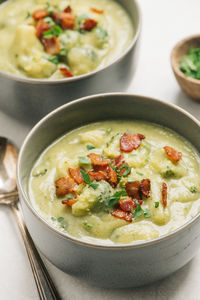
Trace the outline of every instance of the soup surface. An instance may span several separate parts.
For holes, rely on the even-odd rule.
[[[200,159],[196,150],[184,139],[172,131],[154,124],[137,121],[106,121],[85,126],[68,133],[56,141],[43,152],[35,164],[30,175],[29,190],[30,201],[39,214],[54,226],[65,232],[82,240],[107,244],[118,243],[129,243],[142,240],[150,240],[172,231],[185,223],[198,213],[200,209]]]
[[[84,74],[105,66],[118,57],[125,51],[132,41],[134,34],[134,29],[130,18],[124,9],[118,3],[113,0],[53,0],[49,1],[43,0],[9,0],[0,6],[0,70],[19,76],[35,78],[42,78],[57,79]]]

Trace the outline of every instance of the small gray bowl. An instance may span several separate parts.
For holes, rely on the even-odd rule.
[[[137,62],[138,52],[137,46],[141,28],[141,15],[139,6],[136,0],[115,0],[123,6],[130,16],[135,30],[135,34],[132,41],[127,49],[116,59],[106,66],[89,73],[71,78],[60,79],[56,80],[34,79],[16,76],[0,71],[0,88],[1,92],[0,105],[0,109],[5,111],[14,117],[23,121],[31,125],[35,124],[42,117],[57,107],[65,103],[81,97],[93,94],[107,92],[115,92],[126,91],[133,77]],[[0,4],[6,0],[0,0]]]
[[[33,240],[43,254],[56,266],[66,272],[80,277],[96,285],[107,287],[132,287],[146,284],[165,277],[180,268],[193,258],[200,245],[200,214],[196,215],[192,220],[170,233],[153,240],[137,242],[126,245],[105,246],[99,243],[92,244],[84,242],[67,234],[61,232],[45,221],[31,205],[28,195],[28,183],[31,170],[36,160],[44,149],[64,133],[88,123],[111,119],[138,119],[157,123],[165,126],[177,132],[191,142],[200,153],[200,123],[190,114],[178,107],[152,98],[134,95],[113,93],[93,96],[80,99],[60,107],[41,120],[30,132],[23,143],[19,156],[17,174],[19,192],[25,220]]]

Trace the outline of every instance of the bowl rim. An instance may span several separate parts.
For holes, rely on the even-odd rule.
[[[31,78],[14,75],[10,73],[6,72],[0,70],[0,76],[20,82],[30,84],[36,84],[43,85],[47,84],[51,85],[56,84],[62,84],[86,79],[103,71],[108,68],[113,66],[121,61],[124,57],[128,55],[134,47],[138,39],[141,32],[142,20],[142,15],[140,6],[138,2],[138,0],[131,0],[135,6],[138,17],[138,20],[137,29],[130,44],[125,51],[114,60],[112,61],[108,64],[98,69],[98,68],[91,72],[77,76],[67,78],[50,80],[51,79],[41,79]],[[133,20],[131,17],[128,12],[132,22],[133,24]],[[127,10],[124,6],[125,11],[127,12]],[[9,1],[7,0],[4,2]]]
[[[193,78],[185,75],[179,68],[179,64],[175,57],[177,52],[178,52],[179,48],[189,41],[192,40],[196,39],[200,39],[200,34],[194,34],[196,35],[191,35],[184,38],[177,43],[175,45],[172,49],[171,54],[170,61],[171,59],[171,65],[173,70],[176,75],[186,81],[190,82],[191,84],[200,85],[200,80],[196,79]]]
[[[40,222],[45,226],[51,231],[60,237],[70,242],[83,246],[92,248],[114,250],[125,249],[129,249],[142,248],[147,246],[154,245],[158,244],[173,237],[189,228],[198,221],[200,220],[200,212],[190,220],[185,223],[171,232],[160,236],[157,238],[149,240],[135,242],[128,244],[104,244],[96,242],[90,242],[82,240],[72,236],[69,234],[61,231],[52,225],[41,216],[31,204],[23,189],[20,177],[20,166],[23,153],[27,143],[33,134],[48,118],[73,105],[82,102],[92,99],[101,101],[103,98],[112,96],[133,98],[144,99],[170,107],[180,112],[193,121],[200,129],[200,122],[192,115],[183,109],[178,106],[174,104],[170,103],[151,97],[147,96],[128,93],[102,93],[80,98],[74,101],[65,104],[59,107],[48,114],[39,121],[30,131],[26,137],[21,147],[18,160],[17,167],[17,184],[19,192],[26,206],[37,219]],[[22,201],[20,198],[20,202]]]

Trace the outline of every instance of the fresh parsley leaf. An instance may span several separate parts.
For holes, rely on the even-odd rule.
[[[118,170],[119,169],[110,162],[109,163],[110,167],[115,171],[117,172]]]
[[[180,70],[187,76],[199,80],[200,78],[200,48],[190,48],[188,54],[183,57],[179,65]]]
[[[67,49],[66,48],[62,48],[59,53],[61,56],[66,56],[67,54]]]
[[[79,157],[79,164],[82,165],[86,165],[91,164],[91,159],[88,157]]]
[[[88,151],[89,150],[95,149],[96,148],[92,145],[87,144],[89,145],[86,146]]]
[[[81,172],[84,182],[89,185],[91,184],[91,180],[89,174],[82,170],[79,171]]]
[[[109,134],[112,132],[112,128],[111,127],[106,129],[106,133]]]
[[[158,208],[159,206],[159,202],[155,202],[155,208]]]
[[[174,171],[169,168],[169,166],[167,166],[167,170],[163,173],[163,177],[168,178],[176,176],[175,175]]]
[[[88,223],[89,222],[84,221],[83,224],[87,229],[89,229],[93,228],[93,225]]]
[[[121,196],[127,196],[127,192],[124,190],[120,190],[122,191],[118,191],[114,194],[108,199],[108,207],[110,207],[114,205],[120,200]]]
[[[145,175],[144,174],[140,172],[136,171],[136,175],[137,174],[141,176]]]
[[[125,171],[124,170],[123,177],[127,176],[131,171],[132,167],[128,167]]]
[[[98,188],[99,184],[95,182],[94,182],[90,184],[90,188],[91,187],[95,190]]]
[[[144,217],[146,218],[150,218],[151,216],[148,209],[144,209]]]
[[[58,223],[59,222],[61,222],[65,219],[62,217],[61,217],[57,218]]]
[[[134,219],[136,220],[137,219],[144,214],[144,211],[139,204],[138,200],[136,200],[136,206],[134,214]]]
[[[64,32],[60,26],[59,25],[55,25],[54,27],[48,30],[43,33],[44,38],[51,38],[55,36],[58,36]]]
[[[190,189],[190,192],[193,193],[197,193],[197,187],[196,186],[192,186]]]
[[[53,221],[56,221],[56,218],[55,217],[51,217],[52,222]]]
[[[55,65],[59,64],[59,56],[57,55],[49,55],[47,54],[43,57],[52,63],[57,64]]]
[[[27,19],[31,17],[31,13],[29,12],[28,11],[25,19]]]

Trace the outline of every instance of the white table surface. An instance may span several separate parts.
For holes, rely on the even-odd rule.
[[[148,95],[169,102],[174,103],[187,110],[200,120],[200,104],[191,100],[182,93],[177,84],[173,75],[170,65],[170,52],[175,43],[184,37],[193,34],[199,33],[200,25],[200,0],[139,0],[141,7],[143,18],[143,25],[141,41],[141,48],[137,71],[128,91],[138,94]],[[65,274],[45,260],[48,269],[59,291],[64,299],[99,300],[138,299],[157,299],[162,300],[171,299],[175,300],[184,299],[195,300],[200,299],[200,250],[194,259],[183,268],[168,278],[149,286],[122,290],[102,289],[89,285],[83,281]],[[22,240],[12,215],[9,208],[1,207],[0,212],[0,300],[8,300],[39,299],[29,264]],[[12,118],[3,111],[0,111],[0,135],[8,136],[19,144],[22,142],[29,128],[21,124],[19,120]]]

